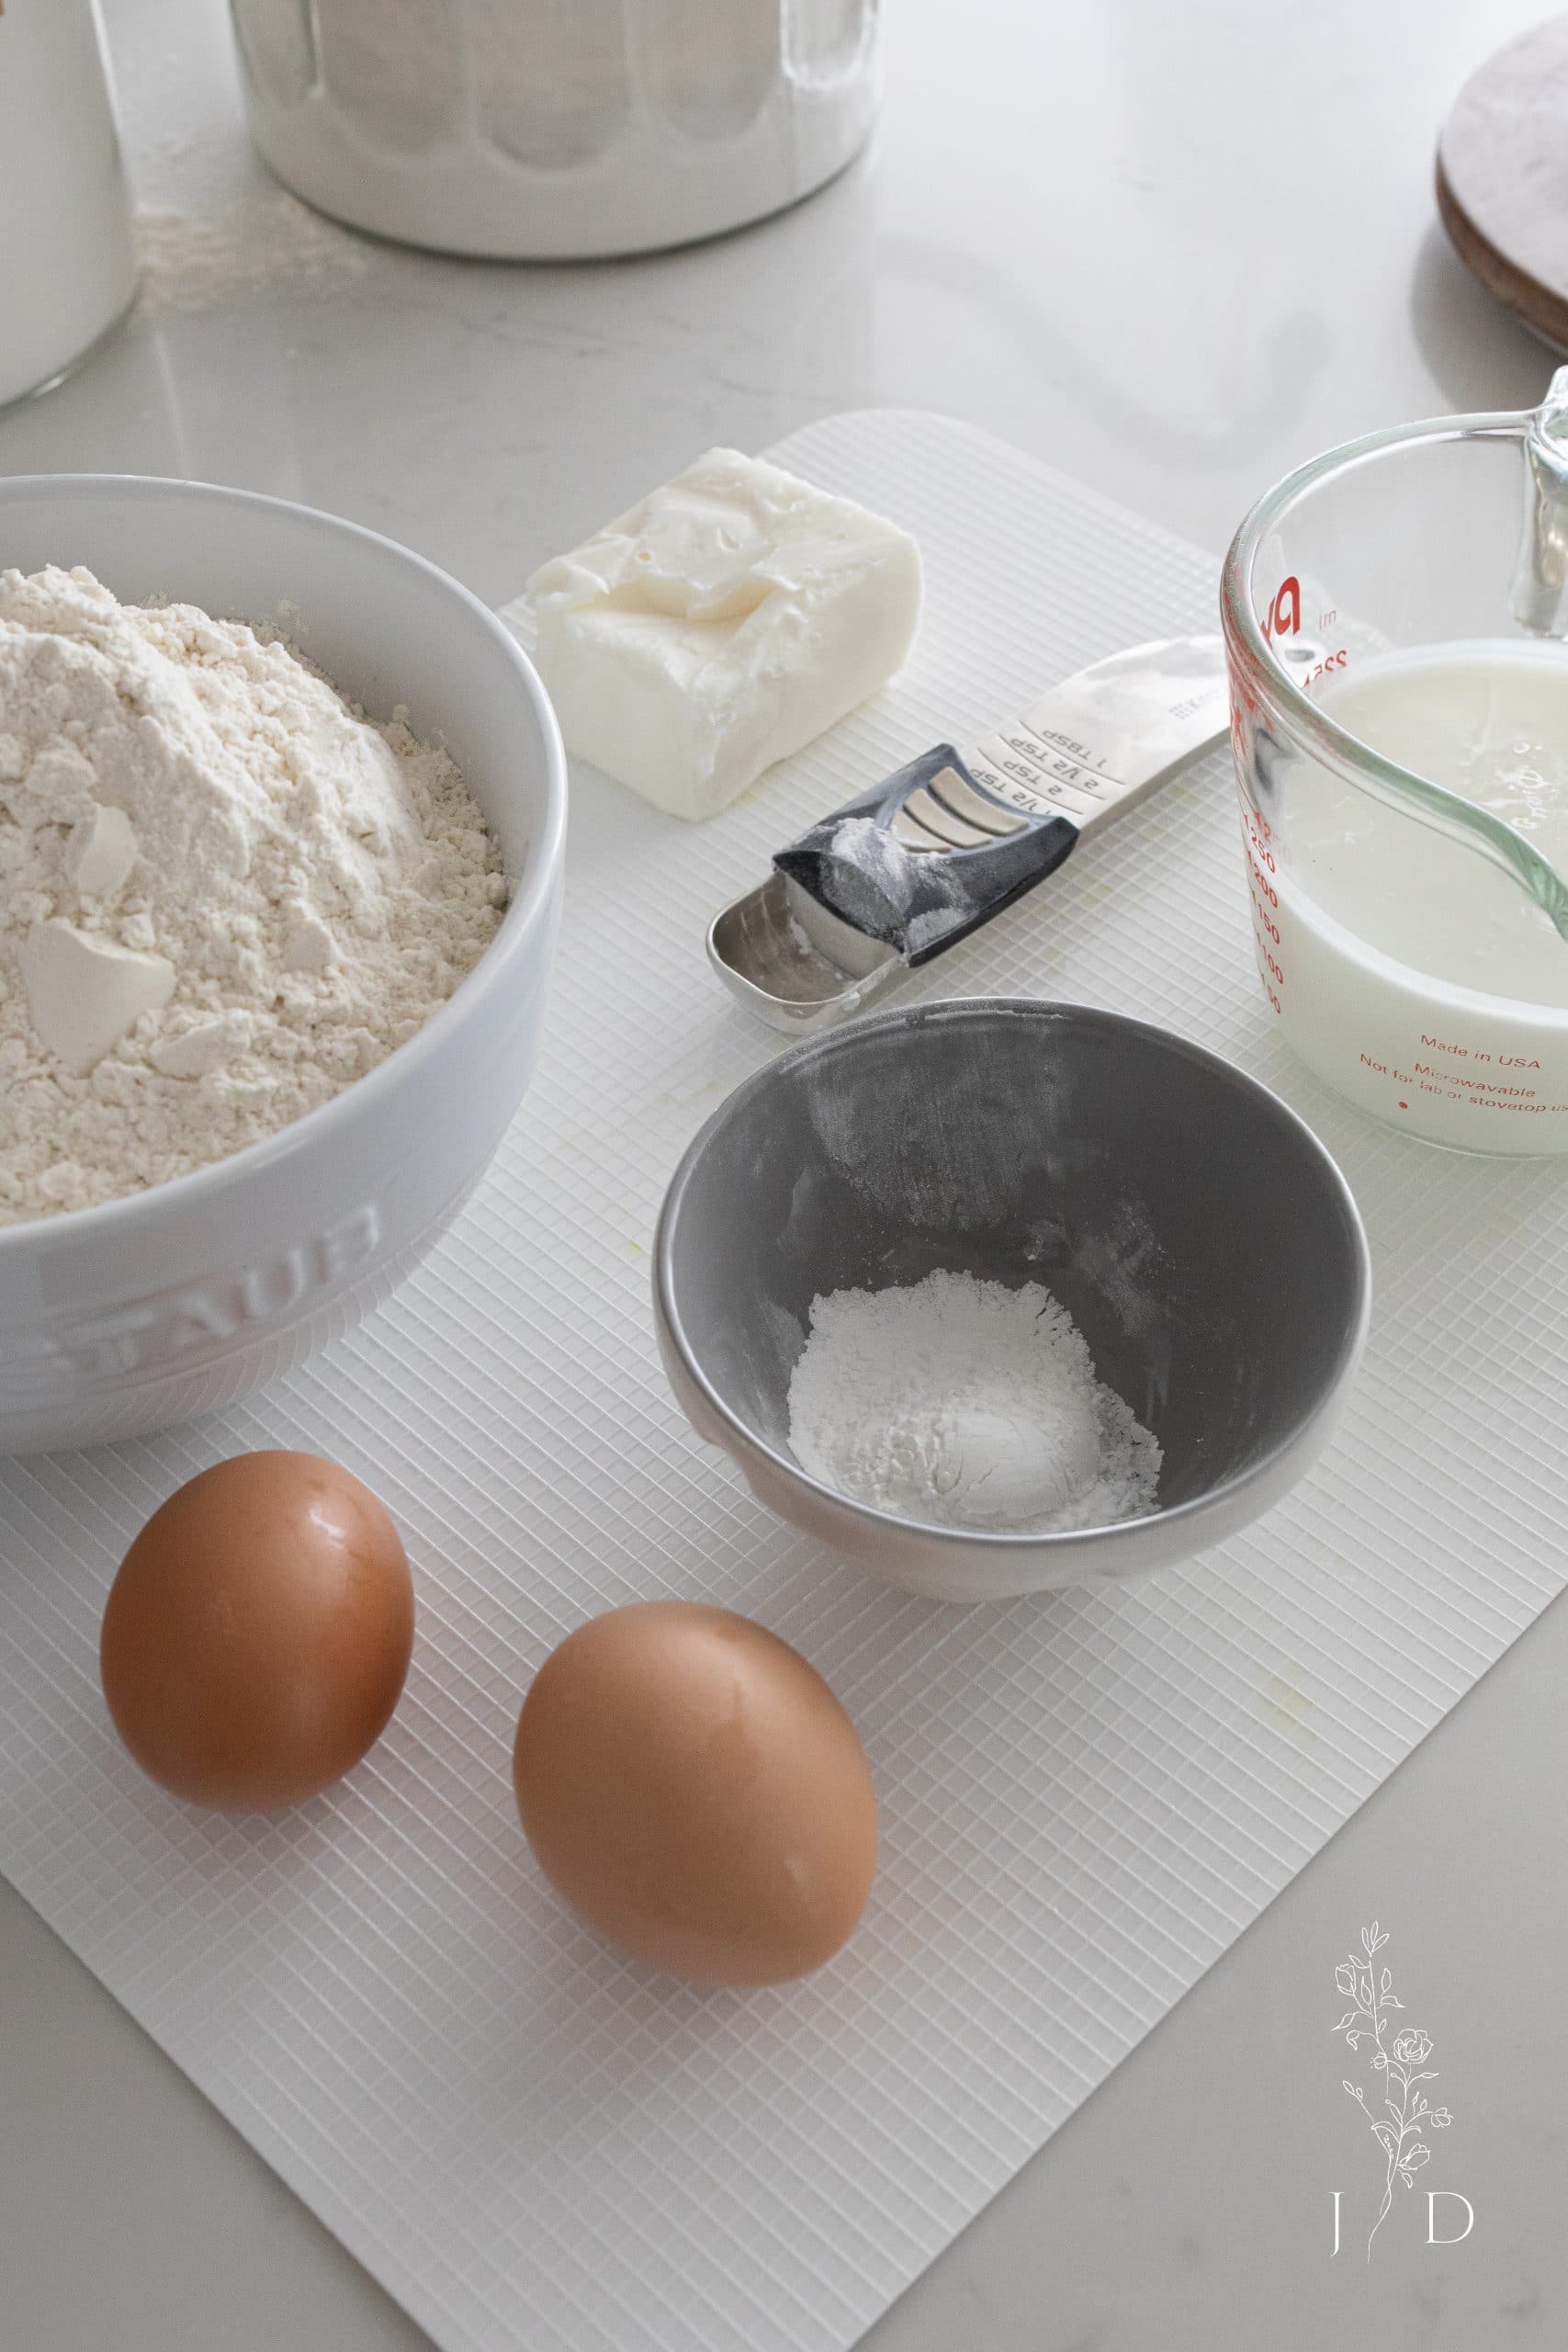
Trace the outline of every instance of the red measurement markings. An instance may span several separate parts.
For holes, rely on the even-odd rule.
[[[1270,605],[1263,623],[1263,636],[1271,643],[1282,637],[1296,637],[1302,626],[1302,593],[1299,580],[1293,573],[1283,579]],[[1306,690],[1332,673],[1345,670],[1348,662],[1348,648],[1342,647],[1324,656],[1297,681]],[[1332,608],[1319,616],[1318,627],[1326,627],[1337,618],[1337,611]]]
[[[1247,862],[1254,926],[1260,938],[1267,936],[1271,946],[1280,945],[1280,933],[1274,918],[1278,909],[1278,897],[1265,878],[1253,865],[1249,856]]]
[[[1301,680],[1303,689],[1309,689],[1330,673],[1345,670],[1348,661],[1348,649],[1342,647],[1315,664]]]
[[[1281,944],[1280,928],[1276,919],[1280,905],[1278,890],[1271,876],[1276,870],[1275,859],[1265,837],[1269,828],[1249,801],[1243,800],[1244,843],[1258,966],[1266,993],[1276,1013],[1282,1013],[1281,991],[1287,978],[1277,951]]]
[[[1263,624],[1263,634],[1271,643],[1278,636],[1297,634],[1301,625],[1301,589],[1298,578],[1293,574],[1286,577],[1276,593]]]

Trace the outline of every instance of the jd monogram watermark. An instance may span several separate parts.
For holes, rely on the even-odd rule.
[[[1373,2241],[1393,2205],[1396,2186],[1414,2191],[1417,2174],[1432,2160],[1427,2135],[1447,2129],[1453,2119],[1445,2106],[1434,2106],[1422,2086],[1437,2081],[1438,2070],[1428,2065],[1434,2046],[1431,2036],[1421,2029],[1393,2030],[1393,2016],[1405,2007],[1393,1991],[1392,1971],[1376,1957],[1389,1939],[1376,1923],[1361,1931],[1361,1950],[1336,1967],[1336,1988],[1352,2005],[1332,2029],[1359,2057],[1367,2044],[1364,2061],[1373,2075],[1371,2102],[1362,2085],[1344,2077],[1343,2088],[1357,2102],[1380,2149],[1382,2172],[1382,2200],[1367,2239],[1367,2260],[1371,2261]],[[1426,2188],[1427,2245],[1455,2245],[1470,2235],[1476,2217],[1469,2199],[1457,2190]],[[1333,2193],[1333,2254],[1340,2253],[1342,2190]]]

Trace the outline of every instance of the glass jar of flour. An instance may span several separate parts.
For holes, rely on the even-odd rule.
[[[849,162],[868,135],[876,101],[877,0],[231,0],[251,127],[265,160],[302,198],[352,224],[419,245],[499,258],[565,259],[648,251],[714,234],[777,210],[817,188]]]
[[[125,311],[134,291],[130,201],[96,0],[6,0],[0,11],[0,219],[5,224],[4,300],[0,304],[0,408],[49,389],[65,376]]]

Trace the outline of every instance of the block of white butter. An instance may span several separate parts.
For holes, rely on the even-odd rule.
[[[767,462],[717,447],[570,553],[543,565],[526,586],[538,628],[535,658],[570,749],[672,814],[693,820],[715,815],[774,762],[800,749],[873,693],[899,666],[913,639],[920,604],[919,554],[909,535],[849,500],[829,494]]]

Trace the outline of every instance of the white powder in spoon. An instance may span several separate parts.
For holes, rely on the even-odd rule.
[[[912,1286],[832,1293],[813,1301],[808,1340],[792,1374],[788,1397],[790,1446],[807,1472],[860,1503],[916,1521],[1001,1532],[1047,1532],[1110,1524],[1143,1515],[1154,1508],[1162,1449],[1121,1397],[1098,1380],[1087,1343],[1063,1306],[1038,1283],[1013,1289],[960,1272],[938,1271]]]

